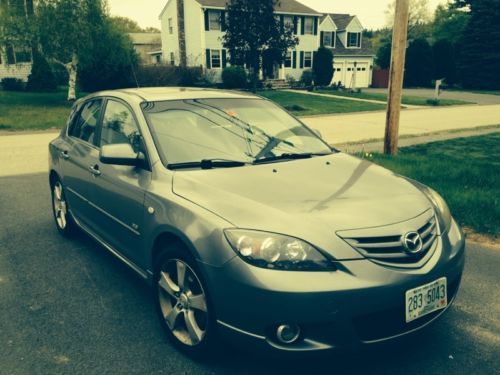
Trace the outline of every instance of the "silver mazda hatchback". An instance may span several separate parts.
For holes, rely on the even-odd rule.
[[[166,334],[179,349],[194,355],[206,352],[221,336],[257,347],[287,351],[312,351],[375,343],[408,334],[429,324],[448,309],[457,294],[464,265],[464,237],[443,199],[432,189],[373,164],[330,148],[317,134],[273,102],[247,93],[181,88],[146,88],[95,93],[76,102],[61,135],[50,143],[50,183],[55,221],[60,234],[69,235],[79,228],[152,284],[159,317]]]

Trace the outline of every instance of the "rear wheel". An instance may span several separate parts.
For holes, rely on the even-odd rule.
[[[176,347],[190,355],[199,356],[207,355],[209,351],[209,346],[215,339],[215,328],[213,312],[210,306],[207,289],[194,259],[183,250],[174,249],[163,251],[158,258],[158,265],[155,275],[156,300],[157,308],[161,323],[169,338]]]
[[[53,214],[56,224],[58,230],[61,234],[66,235],[70,235],[74,233],[76,226],[74,222],[69,214],[68,210],[68,206],[65,195],[63,186],[60,180],[56,179],[52,185],[52,202]]]

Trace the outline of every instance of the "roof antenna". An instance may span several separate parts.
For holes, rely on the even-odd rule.
[[[137,88],[141,88],[139,84],[135,70],[133,65],[131,61],[130,64],[133,75]]]

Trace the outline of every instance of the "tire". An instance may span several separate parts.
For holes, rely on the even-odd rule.
[[[163,329],[169,339],[175,347],[186,354],[196,358],[204,358],[214,351],[217,341],[214,311],[211,305],[207,288],[196,262],[188,252],[178,245],[161,251],[157,258],[154,277],[154,295],[157,312]]]
[[[69,212],[69,207],[66,199],[63,185],[59,179],[55,179],[51,185],[52,209],[54,218],[58,232],[64,236],[70,236],[74,234],[76,230],[76,225],[71,216]]]

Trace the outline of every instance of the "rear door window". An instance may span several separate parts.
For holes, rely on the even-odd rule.
[[[102,99],[95,99],[97,100],[92,100],[84,104],[81,109],[77,116],[74,120],[68,132],[68,135],[82,140],[91,144],[95,144],[96,133],[98,122],[100,118],[102,105]]]

